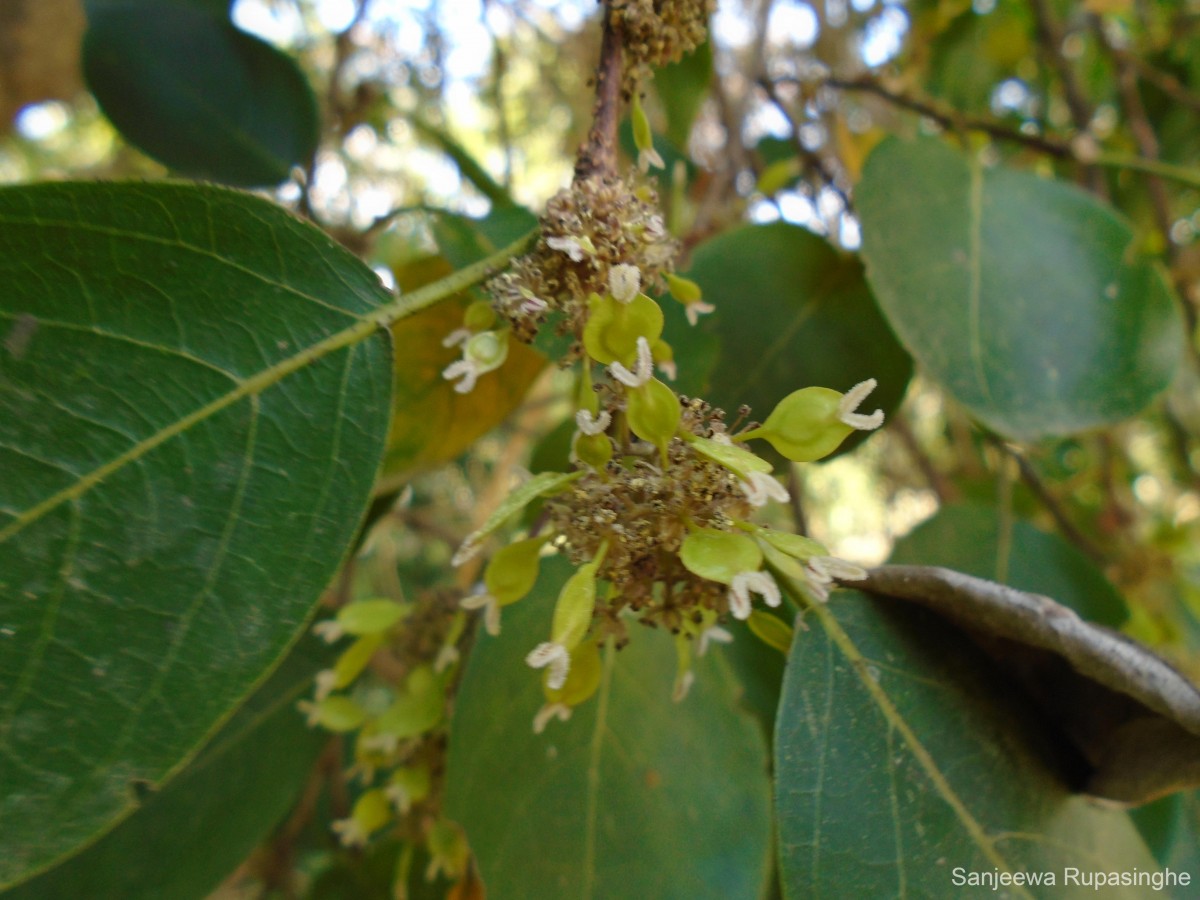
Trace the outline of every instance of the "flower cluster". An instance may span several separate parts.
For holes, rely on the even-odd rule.
[[[348,817],[335,821],[332,827],[346,846],[362,846],[381,829],[401,822],[406,833],[422,839],[431,857],[431,864],[454,880],[466,871],[467,849],[459,828],[438,816],[444,760],[447,694],[458,662],[457,644],[466,623],[461,613],[447,615],[445,597],[433,593],[413,605],[384,598],[361,600],[341,607],[334,618],[317,623],[312,630],[330,643],[353,639],[332,666],[317,674],[314,698],[299,704],[311,724],[339,734],[354,734],[354,762],[349,772],[364,786]]]
[[[716,0],[616,0],[611,5],[611,14],[614,24],[621,29],[627,57],[624,87],[627,96],[635,94],[640,81],[653,67],[660,67],[679,60],[705,41],[708,17],[715,11]]]
[[[812,386],[787,395],[761,423],[727,426],[724,413],[699,399],[681,397],[665,382],[675,377],[674,349],[663,339],[664,313],[655,297],[668,290],[692,324],[714,308],[703,300],[699,286],[673,273],[677,244],[666,231],[653,190],[613,174],[589,169],[548,203],[535,247],[487,285],[490,301],[468,308],[463,327],[448,338],[464,355],[443,372],[461,392],[470,390],[478,376],[503,364],[510,336],[529,343],[547,325],[573,341],[562,365],[578,365],[570,472],[540,474],[509,495],[489,520],[466,540],[454,559],[462,563],[533,500],[546,500],[534,531],[495,553],[485,568],[482,587],[461,605],[480,612],[488,632],[499,633],[503,609],[532,591],[543,555],[559,551],[577,567],[558,597],[548,638],[529,651],[527,663],[542,672],[546,704],[533,723],[538,731],[588,698],[600,682],[599,646],[625,644],[632,619],[675,634],[678,662],[675,696],[682,700],[691,681],[691,660],[712,642],[730,639],[719,623],[727,616],[746,621],[758,637],[775,646],[786,646],[788,625],[754,608],[756,599],[767,607],[781,606],[785,588],[820,603],[835,579],[862,577],[862,569],[832,557],[812,540],[770,530],[751,521],[756,508],[790,498],[767,462],[749,444],[760,439],[791,461],[813,461],[832,453],[852,431],[879,428],[884,414],[857,411],[876,383],[869,379],[844,393]],[[610,4],[611,24],[627,51],[624,89],[641,169],[662,165],[636,88],[647,69],[676,59],[702,41],[711,3],[706,0],[619,0]]]
[[[620,178],[595,176],[578,180],[550,200],[540,222],[540,237],[530,253],[514,261],[509,270],[493,279],[487,286],[496,313],[509,324],[516,339],[529,343],[542,325],[554,316],[561,334],[579,334],[587,317],[587,297],[608,292],[616,266],[632,266],[647,286],[662,289],[664,275],[670,274],[678,246],[666,231],[654,191],[647,186],[636,186]]]
[[[485,569],[482,590],[463,601],[464,608],[482,610],[488,632],[500,632],[502,608],[521,600],[533,589],[543,555],[557,550],[578,566],[558,597],[548,639],[529,651],[527,664],[542,671],[546,703],[533,723],[538,731],[588,698],[599,684],[599,645],[608,641],[623,645],[631,618],[674,633],[679,659],[675,696],[682,700],[691,682],[691,654],[730,637],[718,624],[726,615],[745,621],[770,644],[781,645],[779,620],[754,611],[755,597],[770,608],[782,604],[781,577],[812,602],[824,600],[834,579],[863,577],[862,569],[832,557],[813,540],[768,529],[750,521],[756,508],[789,498],[786,488],[772,475],[772,465],[749,447],[751,440],[764,440],[792,461],[811,461],[829,454],[853,431],[880,427],[883,413],[860,414],[858,407],[875,386],[873,379],[842,393],[824,388],[804,388],[785,397],[762,423],[731,431],[722,412],[697,399],[681,397],[656,376],[673,367],[670,349],[662,342],[663,314],[657,302],[641,290],[642,276],[634,262],[610,260],[604,293],[591,292],[576,324],[580,360],[570,472],[540,474],[512,493],[483,527],[467,538],[455,559],[458,563],[477,553],[485,540],[536,498],[547,500],[535,532],[495,553]],[[690,300],[701,303],[697,287]]]

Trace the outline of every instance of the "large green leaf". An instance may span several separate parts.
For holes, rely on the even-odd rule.
[[[630,645],[609,657],[599,695],[578,709],[567,723],[552,722],[541,736],[532,733],[531,720],[543,702],[539,676],[524,663],[524,655],[547,636],[554,599],[568,572],[563,562],[547,563],[533,595],[505,610],[501,637],[481,636],[464,673],[451,731],[446,804],[448,814],[464,825],[490,898],[551,897],[758,898],[769,869],[769,803],[764,740],[755,724],[737,708],[735,683],[718,653],[702,658],[691,694],[678,706],[670,701],[676,656],[669,635],[634,626]]]
[[[87,4],[89,26],[83,45],[83,75],[105,114],[130,142],[179,173],[246,186],[275,184],[287,178],[292,167],[306,164],[316,150],[319,134],[319,115],[315,98],[303,73],[293,59],[260,39],[239,31],[222,11],[199,4],[162,4],[136,0],[90,0]]]
[[[1180,313],[1160,270],[1152,264],[1131,257],[1132,230],[1108,206],[1072,186],[1006,168],[985,169],[931,137],[910,143],[890,138],[879,145],[869,159],[856,196],[869,278],[884,311],[902,342],[928,372],[985,424],[1008,437],[1025,440],[1070,433],[1118,421],[1140,410],[1172,380],[1183,347]]]
[[[332,654],[311,637],[300,644],[181,774],[159,792],[147,792],[138,810],[96,843],[52,870],[0,895],[5,900],[42,900],[95,897],[107,900],[202,900],[247,856],[295,802],[322,747],[328,743],[329,733],[309,727],[295,707],[296,698],[310,687],[314,673]]]
[[[1113,871],[1154,870],[1156,865],[1127,815],[1068,792],[1058,772],[1060,748],[1049,747],[1009,682],[956,630],[929,613],[898,602],[839,592],[810,616],[811,630],[796,633],[776,727],[777,806],[782,876],[787,897],[924,897],[975,896],[955,887],[954,871],[1054,873],[1054,888],[1007,887],[1008,897],[1095,897],[1095,888],[1064,884],[1065,869]],[[1104,896],[1144,898],[1144,887],[1110,887]]]
[[[391,364],[387,340],[368,313],[390,298],[371,271],[315,229],[262,200],[223,189],[177,185],[48,185],[0,190],[0,327],[8,334],[0,350],[0,756],[0,886],[33,873],[98,835],[136,807],[136,787],[159,785],[185,762],[290,645],[345,552],[366,504],[387,429]]]
[[[1097,567],[1080,551],[1057,535],[1045,533],[1022,519],[1013,522],[1005,583],[1020,590],[1045,595],[1073,609],[1087,620],[1116,628],[1128,619],[1128,609],[1123,598]],[[963,504],[943,508],[934,516],[896,543],[888,563],[941,566],[993,581],[997,576],[997,558],[1001,533],[996,509],[981,505]]]
[[[858,262],[836,252],[824,239],[795,225],[777,223],[736,229],[701,244],[695,251],[689,276],[702,285],[705,301],[714,303],[717,310],[698,327],[719,337],[721,351],[705,398],[733,415],[741,404],[750,404],[755,418],[762,421],[786,394],[812,384],[843,391],[868,378],[877,378],[880,387],[868,399],[864,409],[882,408],[888,414],[900,404],[912,371],[912,361],[897,342],[875,304]],[[842,446],[845,450],[857,445],[867,434],[859,431]]]

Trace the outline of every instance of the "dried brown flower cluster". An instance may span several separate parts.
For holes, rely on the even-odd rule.
[[[598,576],[611,584],[615,602],[597,607],[606,631],[624,640],[626,627],[619,614],[626,608],[637,612],[640,621],[678,631],[684,617],[704,608],[723,615],[728,609],[725,586],[695,576],[679,562],[678,552],[691,527],[731,530],[734,521],[748,518],[753,508],[736,474],[698,452],[678,436],[669,442],[666,465],[647,443],[615,448],[617,455],[603,470],[593,471],[547,502],[548,531],[561,535],[557,543],[576,566],[594,558],[602,544],[609,546]],[[682,398],[681,431],[707,438],[724,436],[723,412],[697,399]]]
[[[708,17],[716,10],[715,0],[615,0],[611,6],[612,23],[622,30],[626,55],[624,93],[629,96],[636,92],[638,84],[654,68],[678,61],[705,41]]]
[[[515,261],[510,269],[487,284],[496,311],[512,325],[514,338],[529,343],[553,310],[562,312],[561,332],[579,336],[587,317],[588,296],[609,292],[609,272],[616,264],[634,265],[640,272],[643,285],[662,291],[662,275],[671,272],[678,245],[666,232],[655,193],[648,185],[636,186],[619,177],[592,176],[574,183],[551,198],[541,219],[541,234],[532,252]]]

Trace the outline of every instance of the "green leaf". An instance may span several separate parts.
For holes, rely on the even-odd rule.
[[[57,867],[2,895],[3,900],[100,897],[110,900],[147,900],[161,898],[202,900],[234,869],[284,816],[298,796],[322,747],[328,742],[328,733],[307,726],[294,701],[311,686],[313,675],[331,655],[329,649],[310,639],[302,641],[267,682],[262,685],[205,747],[198,757],[161,791],[148,793],[137,811],[94,844]]]
[[[480,636],[466,667],[451,728],[445,809],[465,828],[490,897],[553,897],[758,898],[767,877],[770,857],[765,747],[758,727],[736,708],[736,686],[721,656],[713,651],[700,660],[690,695],[679,705],[670,701],[677,659],[670,635],[634,626],[630,644],[619,652],[608,651],[599,695],[577,708],[568,723],[551,722],[542,736],[533,734],[531,720],[544,701],[539,674],[524,664],[524,655],[545,637],[557,591],[570,569],[562,560],[546,564],[534,594],[506,610],[501,637]]]
[[[1167,796],[1131,811],[1131,817],[1154,854],[1160,866],[1193,873],[1200,871],[1200,791],[1191,791]]]
[[[305,76],[293,59],[260,39],[237,30],[224,12],[195,5],[130,2],[87,3],[89,26],[83,45],[83,73],[103,112],[132,144],[182,174],[244,186],[271,185],[285,180],[293,166],[306,164],[316,150],[319,136],[319,116],[316,100]]]
[[[324,235],[268,202],[219,188],[179,185],[47,184],[0,190],[0,326],[9,336],[0,349],[0,636],[0,886],[32,874],[105,831],[136,808],[135,785],[159,786],[183,764],[288,648],[338,566],[366,505],[387,430],[391,362],[387,341],[371,314],[390,297],[370,270]]]
[[[734,418],[740,405],[749,404],[760,422],[786,394],[813,385],[844,391],[873,376],[880,386],[867,400],[867,409],[881,408],[889,415],[900,403],[912,372],[911,360],[895,339],[875,304],[856,260],[838,254],[824,239],[802,228],[783,223],[738,228],[703,243],[695,251],[689,276],[702,286],[705,301],[715,304],[717,311],[701,320],[700,328],[719,337],[720,353],[706,398]],[[840,453],[859,444],[869,433],[856,431],[840,448]]]
[[[687,148],[692,124],[708,92],[713,75],[713,63],[711,45],[706,42],[678,62],[665,66],[657,70],[654,77],[654,84],[667,118],[666,138],[676,147]]]
[[[1181,315],[1160,270],[1152,264],[1131,258],[1132,230],[1107,205],[1069,185],[1002,168],[985,170],[934,138],[910,142],[884,140],[869,157],[857,197],[869,278],[882,307],[901,340],[926,371],[987,426],[1008,437],[1023,440],[1070,433],[1123,420],[1145,406],[1173,377],[1182,349]]]
[[[1128,609],[1124,599],[1103,574],[1083,553],[1057,535],[1046,533],[1019,518],[1013,523],[1006,584],[1017,589],[1050,597],[1071,608],[1090,621],[1116,628],[1128,620]],[[996,577],[996,557],[1000,541],[1000,532],[996,509],[987,506],[963,504],[944,507],[934,516],[896,543],[888,563],[941,566],[993,581]]]
[[[782,880],[786,897],[841,896],[968,896],[953,886],[953,871],[1055,873],[1055,888],[1008,887],[1008,896],[1093,897],[1095,888],[1064,885],[1064,867],[1110,871],[1152,870],[1157,867],[1127,815],[1068,792],[1059,774],[1059,748],[1049,747],[1008,683],[960,632],[922,610],[889,601],[874,602],[857,593],[837,593],[809,616],[813,630],[798,633],[789,661],[776,729],[777,807]],[[1146,897],[1142,888],[1109,888],[1105,896]]]

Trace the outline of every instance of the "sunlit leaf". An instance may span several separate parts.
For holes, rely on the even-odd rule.
[[[1182,351],[1181,316],[1160,270],[1131,256],[1132,230],[1111,208],[1076,187],[1008,168],[985,169],[933,138],[910,142],[888,139],[873,151],[857,194],[868,273],[882,308],[905,346],[931,375],[985,424],[1008,437],[1025,440],[1070,433],[1118,421],[1140,410],[1171,381]]]
[[[472,300],[468,295],[458,295],[396,323],[392,328],[395,362],[394,411],[384,466],[385,481],[403,477],[415,470],[454,460],[484,434],[502,422],[519,404],[547,362],[544,356],[526,345],[511,341],[507,360],[500,369],[481,375],[472,391],[465,394],[455,392],[453,383],[441,377],[444,369],[462,354],[458,347],[443,347],[443,339],[463,325],[463,313]],[[396,271],[397,282],[408,291],[449,274],[453,270],[447,261],[434,257],[412,263]]]

